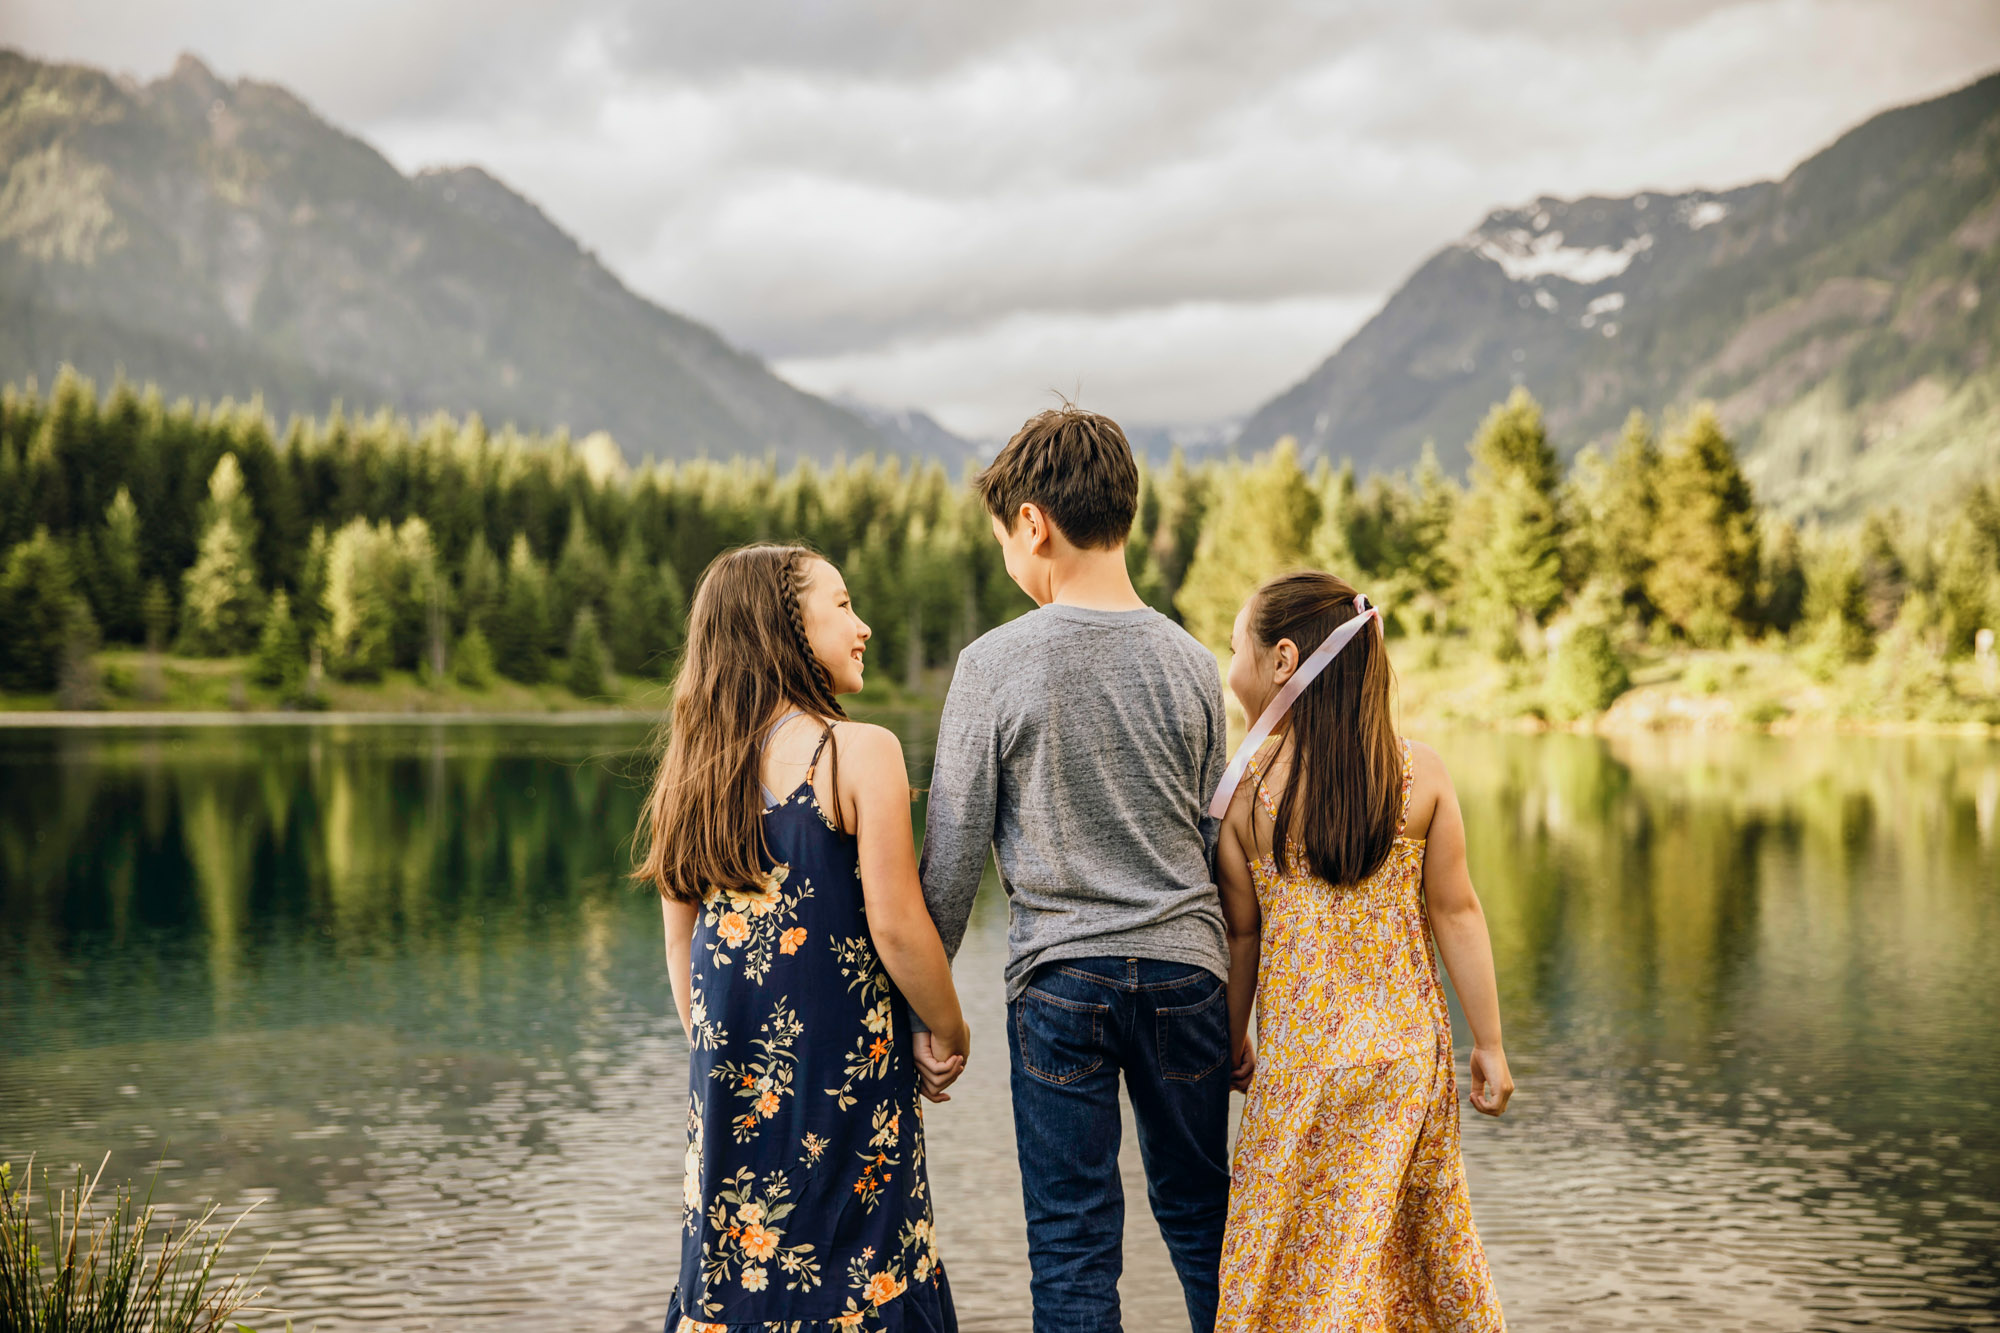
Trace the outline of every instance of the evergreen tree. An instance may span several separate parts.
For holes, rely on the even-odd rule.
[[[1972,651],[1978,630],[2000,628],[2000,535],[1982,531],[1976,499],[1945,528],[1944,553],[1937,576],[1938,612],[1947,654],[1960,657]]]
[[[324,526],[316,523],[311,530],[305,556],[302,562],[298,594],[294,607],[294,617],[304,642],[309,646],[315,643],[324,644],[327,628],[327,597],[330,573],[331,541]]]
[[[1194,556],[1175,600],[1187,628],[1198,640],[1219,651],[1228,644],[1237,613],[1252,591],[1268,577],[1304,566],[1320,514],[1320,499],[1299,465],[1295,441],[1288,436],[1250,466],[1232,465],[1220,487],[1208,521],[1204,523]]]
[[[510,550],[503,599],[491,635],[496,665],[501,673],[519,682],[535,683],[547,678],[549,607],[546,571],[531,549],[525,533],[517,533]]]
[[[1780,522],[1777,527],[1759,587],[1759,621],[1766,628],[1781,634],[1790,634],[1804,617],[1807,586],[1804,559],[1797,531],[1791,524]]]
[[[1506,402],[1491,409],[1469,447],[1473,461],[1471,490],[1459,514],[1457,541],[1471,612],[1492,652],[1509,659],[1525,650],[1524,637],[1553,613],[1563,597],[1563,545],[1567,529],[1560,496],[1561,477],[1555,453],[1549,443],[1539,406],[1526,390],[1517,388]]]
[[[395,618],[392,577],[396,558],[394,535],[386,523],[373,527],[364,518],[356,518],[341,526],[330,542],[327,564],[326,627],[323,645],[327,670],[338,678],[354,680],[376,679],[392,665]]]
[[[64,617],[62,642],[57,681],[56,702],[58,708],[71,710],[94,709],[102,707],[100,676],[94,655],[102,643],[99,630],[86,598],[79,592],[69,599]]]
[[[446,627],[443,585],[429,526],[421,517],[410,517],[395,530],[386,572],[392,609],[391,662],[398,669],[414,669],[423,664],[436,680],[443,677]]]
[[[13,690],[48,691],[57,689],[72,628],[72,606],[78,599],[67,553],[46,527],[38,527],[31,538],[10,549],[0,575],[0,644],[0,685]]]
[[[1160,511],[1152,536],[1151,558],[1161,581],[1162,610],[1178,620],[1177,596],[1195,552],[1209,504],[1209,472],[1190,469],[1179,446],[1174,447],[1166,474],[1158,480]],[[979,531],[972,534],[975,538],[984,538],[984,507],[976,506]],[[990,550],[990,542],[974,542],[975,549]]]
[[[612,577],[612,568],[603,550],[593,538],[581,505],[572,509],[569,531],[553,573],[552,584],[554,603],[569,613],[586,607],[601,615],[605,607]]]
[[[471,688],[484,689],[492,683],[495,673],[495,668],[492,649],[484,633],[475,624],[462,635],[451,658],[450,667],[453,678]]]
[[[609,591],[607,621],[612,660],[618,672],[664,678],[670,674],[683,637],[686,606],[680,583],[672,566],[664,561],[648,562],[642,541],[635,532],[621,553]]]
[[[1357,528],[1367,527],[1363,541],[1384,535],[1379,524],[1366,522],[1366,517],[1360,512],[1351,460],[1334,469],[1322,459],[1313,476],[1313,489],[1317,496],[1319,516],[1306,542],[1306,564],[1341,576],[1352,582],[1365,582],[1368,571],[1358,556]]]
[[[1901,526],[1901,515],[1874,513],[1864,520],[1859,541],[1859,576],[1861,580],[1868,624],[1872,633],[1879,638],[1894,626],[1911,589],[1908,567],[1896,547],[1891,526]]]
[[[1751,488],[1737,464],[1735,451],[1711,408],[1701,407],[1685,422],[1665,452],[1659,470],[1658,513],[1651,550],[1652,564],[1644,585],[1651,602],[1673,626],[1698,646],[1720,647],[1753,609],[1760,555],[1755,503]]]
[[[140,642],[145,631],[142,616],[143,581],[140,556],[140,534],[137,510],[127,487],[120,486],[105,513],[105,524],[98,537],[95,570],[97,585],[96,603],[101,625],[107,638],[128,643]]]
[[[252,671],[252,678],[261,684],[282,689],[288,695],[297,694],[302,688],[307,667],[304,638],[292,613],[289,595],[280,588],[273,596],[261,631]]]
[[[575,616],[569,641],[566,668],[566,683],[572,692],[582,698],[589,699],[605,695],[609,679],[609,656],[599,629],[596,613],[586,605],[578,610]]]
[[[184,650],[197,655],[224,656],[244,652],[252,645],[262,614],[262,599],[252,553],[256,534],[240,467],[234,453],[225,453],[209,479],[209,501],[204,507],[202,532],[195,561],[184,577],[182,640]]]
[[[145,646],[154,653],[164,649],[174,619],[171,599],[162,580],[156,578],[148,581],[142,598],[141,613],[145,636]]]
[[[1866,599],[1855,555],[1844,544],[1832,543],[1815,552],[1807,564],[1804,615],[1807,640],[1805,647],[1808,666],[1823,677],[1830,676],[1835,667],[1865,658],[1872,650],[1873,638],[1867,622]]]
[[[1616,450],[1594,477],[1586,477],[1582,488],[1591,522],[1588,534],[1594,576],[1610,583],[1624,607],[1648,619],[1654,612],[1645,588],[1654,563],[1655,529],[1658,521],[1661,456],[1650,421],[1636,409],[1628,417]]]
[[[456,603],[458,625],[463,633],[475,628],[490,639],[493,620],[503,601],[504,576],[502,566],[488,545],[483,534],[475,532],[462,559]]]

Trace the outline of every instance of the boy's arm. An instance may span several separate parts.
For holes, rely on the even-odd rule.
[[[995,832],[999,776],[997,745],[992,693],[974,665],[962,654],[940,718],[920,869],[925,899],[948,956],[954,957],[963,939]]]
[[[1208,706],[1208,740],[1206,754],[1200,768],[1200,778],[1197,799],[1202,808],[1200,827],[1206,850],[1212,863],[1217,850],[1221,821],[1206,815],[1206,807],[1220,785],[1229,760],[1228,747],[1227,714],[1222,695],[1220,677],[1218,673],[1210,679],[1207,686]]]

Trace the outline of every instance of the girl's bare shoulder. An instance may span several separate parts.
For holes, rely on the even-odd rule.
[[[841,759],[866,766],[895,764],[899,769],[905,763],[901,739],[893,730],[877,724],[843,719],[832,723],[833,743],[839,746]]]
[[[1408,815],[1403,836],[1420,839],[1426,836],[1439,802],[1450,789],[1450,778],[1442,759],[1432,747],[1425,743],[1406,738],[1411,754],[1412,780]]]

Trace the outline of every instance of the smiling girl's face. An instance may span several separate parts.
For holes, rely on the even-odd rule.
[[[873,631],[854,612],[848,590],[838,570],[830,562],[816,558],[807,564],[807,576],[799,602],[813,656],[830,672],[835,695],[855,694],[862,689],[865,647]]]

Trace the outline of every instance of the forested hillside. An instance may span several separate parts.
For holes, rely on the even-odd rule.
[[[859,612],[874,626],[870,677],[919,688],[972,637],[1029,605],[1009,581],[973,490],[937,465],[690,463],[630,470],[609,447],[488,433],[476,420],[301,419],[282,435],[255,409],[171,407],[121,385],[104,397],[72,374],[46,399],[10,389],[0,399],[0,689],[75,706],[146,704],[149,684],[98,672],[97,649],[108,642],[238,665],[266,701],[313,707],[325,682],[413,679],[437,690],[556,680],[585,700],[674,669],[691,581],[725,547],[759,539],[810,541],[842,567]],[[1586,719],[1615,704],[1638,676],[1692,653],[1763,653],[1745,679],[1760,721],[1812,716],[2000,722],[1990,630],[2000,623],[2000,483],[1970,488],[1916,525],[1879,512],[1848,537],[1801,532],[1761,508],[1725,427],[1707,410],[1656,423],[1633,413],[1611,452],[1587,451],[1565,470],[1535,400],[1519,391],[1490,409],[1469,442],[1470,484],[1462,488],[1428,455],[1414,473],[1366,480],[1282,446],[1253,461],[1145,468],[1128,558],[1141,595],[1220,650],[1241,601],[1262,578],[1306,564],[1343,572],[1387,609],[1403,669],[1492,663],[1484,693],[1451,705],[1463,715]]]
[[[711,330],[639,298],[532,204],[474,166],[405,176],[371,147],[327,124],[284,89],[252,81],[224,82],[188,56],[165,78],[141,87],[82,66],[46,64],[0,49],[0,381],[51,380],[68,363],[108,382],[115,372],[199,399],[259,397],[276,414],[324,414],[333,402],[419,414],[441,409],[531,431],[609,432],[630,457],[774,456],[784,462],[923,447],[956,463],[968,448],[946,432],[885,429],[787,384]]]
[[[1468,462],[1462,446],[1489,403],[1524,384],[1546,405],[1551,430],[1566,454],[1592,442],[1608,445],[1633,406],[1655,413],[1709,399],[1745,449],[1745,469],[1777,511],[1851,521],[1876,504],[1921,504],[2000,471],[2000,74],[1944,97],[1876,116],[1777,181],[1717,192],[1542,200],[1498,212],[1422,265],[1377,316],[1305,380],[1264,407],[1245,425],[1238,446],[1257,451],[1290,434],[1309,457],[1352,458],[1364,474],[1410,466],[1428,439],[1454,472]]]

